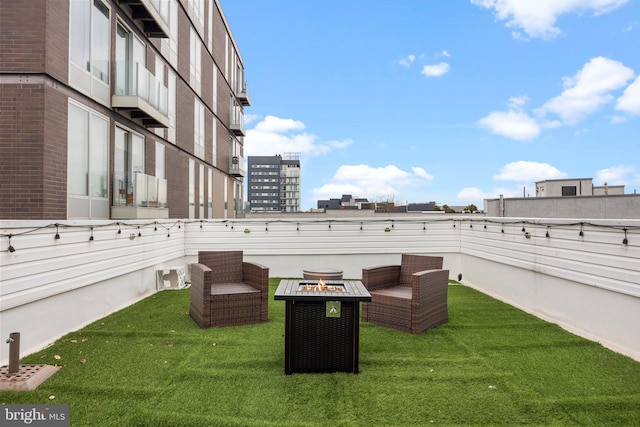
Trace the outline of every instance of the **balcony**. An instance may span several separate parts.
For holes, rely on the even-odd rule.
[[[244,116],[243,112],[241,108],[236,106],[231,108],[230,115],[230,129],[234,135],[239,136],[245,136]]]
[[[229,174],[236,177],[245,177],[244,164],[244,157],[236,155],[231,155],[229,163]]]
[[[119,0],[120,5],[128,5],[132,11],[131,15],[132,19],[140,22],[143,26],[143,30],[147,37],[154,38],[168,38],[170,33],[168,23],[168,7],[163,0]]]
[[[238,82],[235,95],[242,106],[250,106],[251,104],[246,81]]]
[[[141,219],[145,218],[154,219],[164,219],[168,218],[167,200],[167,180],[136,172],[133,177],[126,175],[117,175],[114,177],[113,192],[113,203],[110,216],[114,219]]]
[[[112,97],[112,107],[122,112],[126,112],[131,119],[139,121],[144,126],[150,128],[166,128],[170,126],[168,115],[168,88],[145,68],[137,63],[133,68],[127,60],[116,63],[116,78],[115,93]]]

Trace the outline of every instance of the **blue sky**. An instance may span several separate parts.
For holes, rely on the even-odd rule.
[[[245,155],[271,155],[296,152],[301,154],[303,211],[316,206],[317,200],[350,194],[374,201],[417,202],[435,201],[441,205],[475,205],[482,209],[484,198],[535,196],[534,181],[565,178],[593,178],[596,185],[625,185],[626,194],[640,188],[640,0],[332,0],[318,1],[284,0],[220,0],[243,58],[252,106],[246,109]]]

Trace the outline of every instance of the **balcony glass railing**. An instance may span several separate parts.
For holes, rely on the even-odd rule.
[[[119,96],[136,96],[144,100],[157,110],[161,112],[164,116],[168,116],[168,90],[165,85],[145,68],[138,63],[132,65],[130,61],[118,61],[116,64],[116,83],[115,94]]]
[[[244,176],[244,158],[241,156],[237,155],[233,155],[230,157],[229,164],[229,173],[238,176],[238,175],[243,176]]]
[[[131,206],[136,207],[167,208],[167,180],[137,172],[132,175],[124,174],[115,175],[114,179],[113,206]]]
[[[230,111],[230,126],[234,133],[241,135],[244,135],[244,114],[242,108],[235,105],[233,105]]]

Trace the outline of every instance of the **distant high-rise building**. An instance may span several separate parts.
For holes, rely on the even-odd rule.
[[[284,156],[279,155],[271,156],[248,156],[247,198],[252,212],[300,212],[300,184],[301,180],[300,167],[300,158],[299,153],[285,153]]]

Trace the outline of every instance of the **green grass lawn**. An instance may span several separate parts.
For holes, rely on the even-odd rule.
[[[270,299],[269,322],[256,325],[200,330],[188,315],[190,290],[164,291],[68,335],[45,350],[23,358],[22,363],[62,365],[62,369],[33,392],[0,392],[0,403],[70,404],[71,426],[357,426],[480,425],[640,425],[640,363],[570,333],[469,288],[452,284],[449,288],[450,322],[418,336],[362,323],[360,333],[360,374],[304,374],[284,375],[284,302]],[[271,294],[280,279],[271,279]]]

